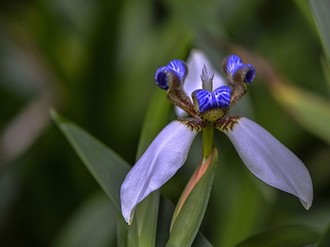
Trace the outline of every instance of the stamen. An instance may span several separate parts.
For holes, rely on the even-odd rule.
[[[212,71],[208,71],[205,65],[203,67],[201,76],[202,84],[203,89],[210,91],[214,90],[213,89],[213,84],[214,72]]]

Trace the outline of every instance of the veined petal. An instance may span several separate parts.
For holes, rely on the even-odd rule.
[[[178,121],[173,121],[164,128],[153,141],[127,175],[122,185],[120,194],[121,198],[121,205],[122,213],[126,222],[129,224],[132,222],[135,206],[152,192],[158,189],[172,177],[185,162],[191,145],[194,138],[198,132],[198,130]]]
[[[184,90],[188,96],[191,96],[192,92],[198,89],[202,89],[202,82],[201,78],[202,70],[204,64],[209,71],[214,71],[213,88],[217,88],[221,86],[226,85],[225,81],[220,74],[216,72],[216,71],[207,57],[202,51],[197,49],[193,49],[190,54],[187,60],[188,74],[186,78],[183,86]],[[178,117],[182,117],[187,116],[187,113],[181,109],[175,106],[176,113]]]
[[[182,80],[184,80],[186,76],[188,71],[187,66],[183,61],[176,59],[171,61],[170,61],[167,66],[167,68],[171,69],[177,73],[178,77]]]
[[[212,92],[208,91],[209,90],[200,89],[193,92],[192,97],[195,104],[197,105],[200,112],[204,112],[213,108],[229,108],[230,104],[231,94],[231,87],[227,86],[223,86],[216,89]]]
[[[263,128],[254,122],[246,118],[242,117],[243,118],[233,118],[226,121],[229,121],[220,128],[229,138],[235,147],[239,155],[247,167],[253,174],[266,183],[274,187],[292,194],[298,197],[306,209],[307,209],[311,206],[313,198],[313,188],[310,174],[300,159],[274,137]]]
[[[231,83],[240,82],[252,83],[255,77],[256,71],[253,65],[249,64],[244,64],[242,60],[239,56],[235,55],[228,55],[224,60],[222,64],[223,70],[227,76],[228,79]]]

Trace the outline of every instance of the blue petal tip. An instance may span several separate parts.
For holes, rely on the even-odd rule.
[[[169,69],[170,69],[177,73],[175,74],[182,80],[184,80],[187,74],[187,65],[181,60],[176,59],[169,62],[166,67]]]
[[[233,71],[237,66],[238,65],[242,64],[243,62],[239,56],[235,55],[230,55],[225,59],[224,64],[224,70],[226,74],[232,73]]]
[[[244,81],[248,83],[250,83],[254,80],[256,73],[256,71],[253,65],[249,64],[246,65],[246,66],[248,69],[245,75]]]
[[[226,75],[230,77],[229,81],[242,82],[250,83],[254,80],[256,73],[256,71],[252,64],[245,64],[239,56],[235,55],[230,55],[225,58],[225,59],[223,63],[223,69]]]
[[[169,89],[171,83],[168,81],[173,81],[173,77],[177,79],[178,85],[182,84],[183,81],[187,75],[188,69],[186,65],[183,61],[179,60],[175,59],[177,60],[173,60],[170,62],[165,66],[158,68],[155,74],[154,78],[156,83],[161,89],[165,89],[165,90]]]
[[[168,76],[165,72],[166,68],[166,66],[158,68],[155,74],[155,76],[154,78],[157,85],[162,89],[168,90],[167,89],[169,88],[168,81]]]

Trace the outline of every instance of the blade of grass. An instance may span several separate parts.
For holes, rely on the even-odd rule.
[[[320,236],[314,230],[305,226],[297,225],[295,226],[284,226],[272,229],[266,230],[255,235],[240,243],[235,247],[259,247],[266,246],[271,247],[284,246],[297,247],[306,246],[310,244],[315,244]]]
[[[217,159],[217,150],[215,148],[209,156],[200,166],[193,175],[182,194],[174,214],[169,241],[168,240],[167,246],[191,246],[195,238],[204,216],[209,199],[215,174]]]
[[[310,0],[311,7],[314,19],[324,48],[325,52],[327,55],[328,59],[330,59],[330,11],[329,13],[330,5],[330,1],[326,0]]]
[[[139,142],[137,154],[137,160],[142,154],[158,133],[165,125],[168,121],[170,105],[165,96],[163,91],[157,90],[154,95],[149,105],[146,116],[144,122]],[[158,214],[160,193],[159,191],[155,191],[138,205],[136,211],[135,215],[135,219],[137,223],[139,236],[139,245],[149,247],[155,246]]]
[[[119,193],[121,184],[130,168],[129,164],[120,157],[113,151],[107,147],[84,130],[59,115],[55,110],[51,110],[50,113],[57,125],[73,147],[80,158],[108,196],[118,211],[120,211],[120,197]]]
[[[55,247],[59,246],[64,247],[81,247],[94,246],[105,247],[115,243],[116,235],[116,218],[117,214],[108,198],[103,194],[96,194],[86,201],[83,204],[69,219],[57,237],[53,246]]]

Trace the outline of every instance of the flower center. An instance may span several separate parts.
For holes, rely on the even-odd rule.
[[[195,107],[201,118],[206,120],[210,122],[214,122],[224,116],[228,111],[230,106],[231,94],[231,88],[228,86],[222,86],[211,92],[204,89],[200,89],[196,90],[192,93],[192,97]]]
[[[205,65],[202,69],[201,79],[202,83],[202,89],[198,89],[193,92],[190,98],[183,89],[183,84],[188,72],[187,64],[180,60],[173,60],[165,66],[161,67],[156,71],[155,80],[158,86],[163,89],[167,90],[167,96],[170,101],[178,107],[186,111],[193,118],[204,121],[206,124],[210,123],[214,123],[224,117],[229,110],[230,106],[237,102],[246,92],[247,88],[246,84],[252,82],[255,76],[255,70],[253,66],[249,64],[244,64],[240,57],[236,55],[230,55],[223,61],[223,69],[226,75],[228,85],[221,86],[213,90],[213,79],[215,75],[214,72],[208,70]]]

